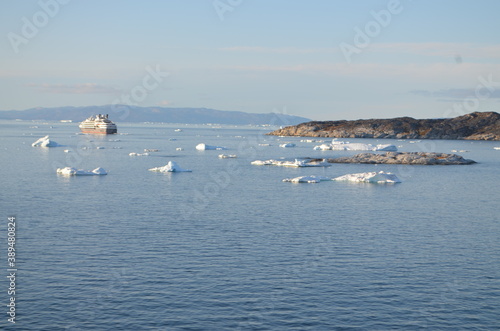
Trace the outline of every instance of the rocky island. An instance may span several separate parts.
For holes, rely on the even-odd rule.
[[[346,138],[375,138],[412,139],[455,139],[478,140],[500,140],[500,114],[495,112],[475,112],[454,118],[432,119],[416,119],[409,117],[403,117],[391,119],[376,119],[328,121],[313,121],[287,127],[268,133],[268,135],[285,136]]]
[[[351,156],[332,158],[327,160],[328,163],[354,163],[377,164],[397,164],[420,165],[464,165],[477,163],[474,160],[466,159],[459,155],[442,153],[420,152],[387,152],[382,154],[368,153],[362,153]]]

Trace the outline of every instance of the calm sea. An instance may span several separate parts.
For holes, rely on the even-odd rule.
[[[466,166],[412,166],[336,164],[328,168],[291,168],[250,165],[255,159],[344,156],[352,152],[312,150],[317,143],[301,142],[301,138],[284,138],[264,136],[272,128],[118,123],[120,135],[100,136],[78,135],[77,123],[57,123],[2,121],[0,125],[1,193],[0,249],[2,258],[0,284],[1,330],[452,330],[500,330],[500,150],[494,149],[500,142],[377,140],[348,139],[352,142],[393,143],[402,151],[457,152],[479,163]],[[351,173],[382,170],[395,173],[404,182],[392,185],[323,182],[318,184],[294,184],[282,182],[283,178],[309,174],[333,177]],[[16,325],[8,323],[7,216],[16,216]],[[56,167],[71,166],[87,170],[103,167],[109,175],[67,178],[56,175]],[[147,169],[164,165],[173,160],[193,173],[153,173]],[[64,148],[33,148],[30,143],[47,134]],[[196,151],[197,143],[228,147],[228,151]],[[130,157],[129,152],[141,153],[146,149],[159,149],[148,156]],[[236,154],[237,159],[218,159],[219,153]],[[284,141],[297,143],[295,148],[279,148]]]

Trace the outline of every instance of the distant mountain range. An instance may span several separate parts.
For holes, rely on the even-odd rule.
[[[109,114],[109,118],[115,122],[161,122],[170,123],[203,124],[209,123],[220,124],[245,125],[275,125],[279,126],[294,125],[305,122],[310,121],[310,119],[297,116],[274,113],[261,114],[259,113],[249,113],[238,111],[225,111],[203,108],[178,108],[156,107],[146,107],[119,105],[106,105],[102,106],[69,107],[35,108],[24,110],[18,110],[0,111],[0,119],[43,120],[57,121],[62,120],[82,121],[92,115],[99,114]]]

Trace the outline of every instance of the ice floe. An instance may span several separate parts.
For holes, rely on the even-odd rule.
[[[237,155],[220,154],[219,154],[218,157],[222,159],[231,158],[237,158]]]
[[[157,167],[149,169],[149,171],[162,172],[190,172],[193,170],[182,169],[177,163],[173,161],[169,161],[168,164],[162,167]]]
[[[325,141],[323,140],[307,139],[304,139],[300,140],[300,142],[311,143],[322,143]]]
[[[144,152],[157,152],[160,150],[156,149],[144,149]]]
[[[133,153],[129,153],[129,156],[134,156],[132,157],[139,156],[149,156],[150,154],[146,152],[147,153],[137,153],[131,152]]]
[[[300,183],[318,183],[322,181],[331,181],[332,179],[328,177],[311,175],[312,176],[303,176],[292,178],[286,178],[282,180],[283,182]]]
[[[107,171],[103,168],[99,167],[91,171],[86,171],[79,169],[78,169],[71,167],[66,167],[62,168],[58,168],[56,172],[61,175],[68,176],[81,176],[102,175],[107,175]]]
[[[284,144],[280,144],[279,147],[284,148],[289,148],[294,147],[297,145],[293,143],[282,143]]]
[[[196,146],[196,149],[201,151],[202,150],[227,150],[227,148],[225,147],[215,146],[207,145],[203,143],[201,143]]]
[[[61,146],[56,142],[52,140],[49,139],[49,135],[48,135],[39,139],[33,143],[32,144],[33,147],[56,147]]]
[[[381,171],[379,172],[368,172],[362,173],[348,174],[338,177],[332,179],[338,181],[350,181],[354,182],[377,183],[401,183],[401,180],[394,174]]]
[[[176,151],[183,151],[184,149],[180,147],[176,148]]]
[[[330,164],[324,160],[319,161],[317,160],[308,160],[310,159],[303,160],[295,159],[294,161],[290,161],[274,160],[270,159],[272,160],[256,160],[251,162],[252,165],[272,165],[276,166],[295,167],[328,167],[332,165]]]
[[[331,144],[324,144],[316,146],[312,149],[317,150],[328,150],[351,151],[397,151],[397,146],[390,144],[380,144],[376,145],[360,143],[351,143],[343,141],[339,141],[334,139]]]
[[[496,150],[500,150],[500,147],[492,147]]]

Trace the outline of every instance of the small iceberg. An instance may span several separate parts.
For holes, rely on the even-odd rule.
[[[324,160],[319,161],[317,160],[302,160],[296,159],[293,161],[284,161],[274,160],[270,159],[272,160],[256,160],[251,162],[252,165],[272,165],[276,166],[295,167],[328,167],[332,165],[330,164]]]
[[[316,146],[312,149],[317,150],[321,150],[326,151],[324,150],[347,151],[397,151],[397,146],[390,144],[380,144],[376,145],[360,143],[351,143],[342,141],[338,141],[334,139],[331,144],[324,144]]]
[[[137,153],[131,152],[133,153],[129,153],[129,156],[134,156],[132,157],[139,156],[149,156],[150,154],[146,152],[147,153]]]
[[[492,147],[496,150],[500,150],[500,147]]]
[[[157,167],[149,169],[149,171],[162,172],[192,172],[192,170],[182,169],[177,163],[173,161],[169,161],[168,164],[162,167]]]
[[[56,147],[61,146],[56,142],[52,140],[49,139],[49,135],[48,135],[39,139],[33,143],[32,144],[33,147]]]
[[[220,154],[219,154],[218,157],[222,159],[231,158],[237,158],[237,155]]]
[[[282,180],[283,182],[300,183],[318,183],[322,181],[331,181],[332,179],[328,177],[311,175],[313,176],[303,176],[292,178],[286,178]]]
[[[107,171],[104,169],[99,167],[91,171],[86,171],[79,169],[78,169],[71,167],[67,167],[63,168],[58,168],[56,172],[61,175],[68,176],[81,176],[102,175],[107,175]]]
[[[176,148],[176,151],[183,151],[184,149],[180,147]]]
[[[285,144],[280,144],[279,147],[283,148],[287,148],[296,147],[296,144],[292,143],[283,143]]]
[[[215,146],[207,145],[203,143],[201,143],[196,146],[196,149],[201,151],[202,150],[227,150],[227,148],[225,147]]]
[[[144,149],[144,152],[157,152],[160,150],[156,149]]]
[[[266,160],[264,161],[260,160],[256,160],[251,162],[252,165],[274,165],[277,163],[275,162],[279,162],[281,161],[271,160]]]
[[[337,177],[332,180],[339,181],[350,181],[354,182],[375,183],[401,183],[401,181],[396,175],[391,173],[386,173],[382,171],[378,172],[370,172],[362,173],[348,174],[338,177]]]

